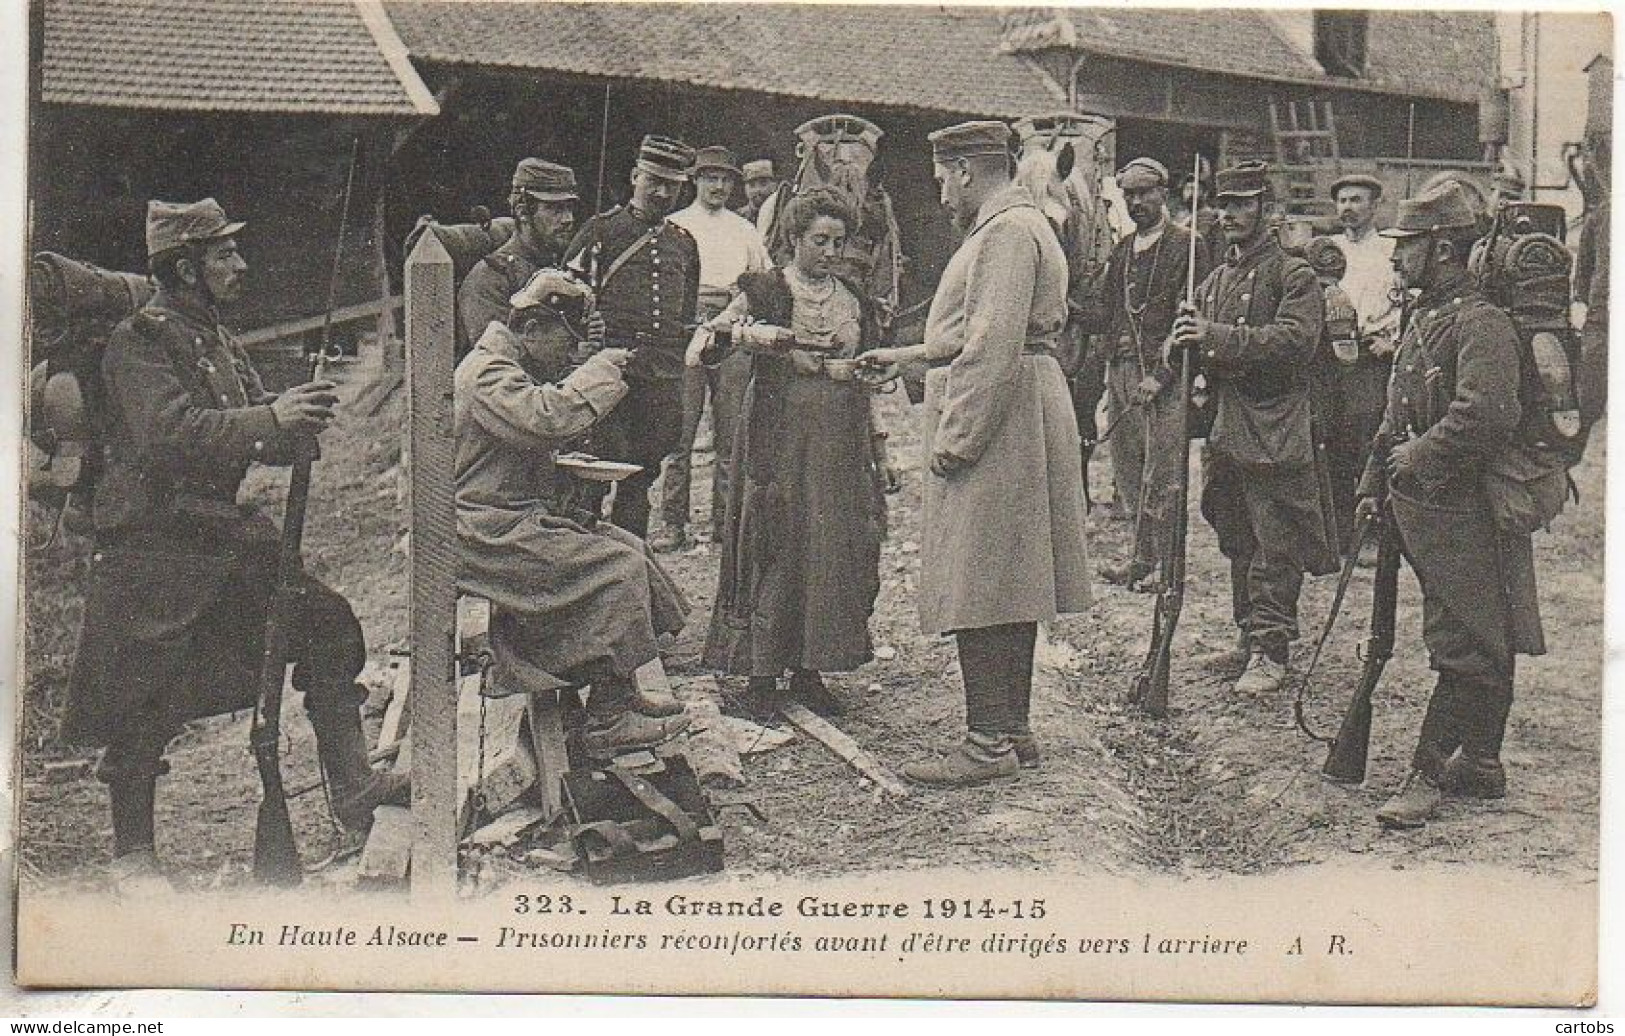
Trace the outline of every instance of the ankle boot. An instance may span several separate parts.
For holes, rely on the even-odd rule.
[[[381,805],[410,806],[411,794],[410,778],[407,774],[375,771],[367,759],[367,748],[358,710],[347,706],[310,712],[310,719],[316,734],[319,760],[328,781],[332,807],[337,820],[348,830],[364,833],[370,826],[374,810]]]

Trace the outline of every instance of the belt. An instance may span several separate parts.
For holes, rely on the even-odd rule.
[[[1022,356],[1047,356],[1054,357],[1058,348],[1054,342],[1029,342],[1022,345]],[[954,357],[947,357],[943,358],[934,358],[927,361],[927,366],[932,369],[949,366],[953,361]]]

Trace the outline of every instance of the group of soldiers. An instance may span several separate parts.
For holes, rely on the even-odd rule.
[[[1304,577],[1335,570],[1357,513],[1389,513],[1423,589],[1424,637],[1437,678],[1405,785],[1377,814],[1388,827],[1420,827],[1447,795],[1504,795],[1501,752],[1517,654],[1542,650],[1529,532],[1504,526],[1483,473],[1520,447],[1519,348],[1510,318],[1485,300],[1467,269],[1480,218],[1459,186],[1447,183],[1402,201],[1394,227],[1374,228],[1380,182],[1347,176],[1332,188],[1343,233],[1294,254],[1282,246],[1263,163],[1222,169],[1180,227],[1168,213],[1169,172],[1151,157],[1129,160],[1115,176],[1133,226],[1079,298],[1053,226],[1013,175],[1011,126],[986,120],[944,128],[929,137],[940,200],[963,236],[933,296],[921,343],[870,348],[857,361],[874,386],[924,366],[920,615],[925,633],[955,637],[963,679],[967,733],[941,757],[905,767],[922,784],[960,787],[1013,776],[1040,758],[1029,718],[1037,626],[1090,605],[1080,427],[1056,352],[1069,330],[1090,333],[1106,355],[1121,505],[1137,523],[1129,559],[1100,573],[1114,583],[1142,584],[1167,567],[1174,489],[1188,458],[1175,372],[1192,363],[1206,389],[1201,506],[1229,563],[1237,644],[1212,663],[1232,667],[1237,695],[1256,700],[1283,686]],[[513,237],[469,272],[457,293],[462,358],[455,373],[457,502],[463,589],[490,599],[498,676],[528,690],[589,686],[584,743],[603,755],[659,744],[687,726],[678,702],[638,689],[631,677],[685,621],[689,604],[649,549],[650,485],[666,466],[663,549],[682,546],[688,513],[686,457],[709,395],[724,499],[731,424],[749,367],[684,363],[694,329],[727,306],[741,275],[782,261],[751,216],[786,202],[770,164],[650,135],[637,152],[629,202],[575,225],[579,197],[572,169],[526,158],[512,177]],[[335,385],[323,379],[269,395],[219,315],[243,290],[242,225],[208,201],[149,205],[146,243],[158,295],[114,332],[102,366],[109,398],[108,466],[95,500],[96,549],[64,736],[106,747],[99,773],[111,791],[116,879],[127,887],[159,887],[152,802],[166,744],[189,718],[247,705],[275,577],[277,529],[236,499],[249,465],[282,463],[335,419]],[[359,722],[362,628],[342,597],[306,576],[287,621],[294,685],[303,692],[339,821],[360,830],[376,806],[408,798],[408,779],[370,768]],[[597,457],[637,465],[606,503],[588,487],[559,488],[558,451],[587,435]],[[783,339],[737,334],[738,356],[782,353]],[[1204,241],[1187,262],[1204,221],[1223,242]],[[742,183],[749,216],[729,209]],[[695,202],[674,211],[689,182]]]

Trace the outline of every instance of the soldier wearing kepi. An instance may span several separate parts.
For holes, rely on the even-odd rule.
[[[150,266],[160,288],[150,303],[114,329],[101,365],[108,399],[107,465],[94,499],[95,539],[82,631],[69,688],[62,736],[71,743],[105,746],[97,775],[110,786],[116,885],[129,891],[153,892],[167,887],[156,860],[153,813],[156,778],[168,772],[163,750],[187,721],[254,705],[267,612],[278,578],[279,531],[270,519],[237,502],[238,489],[250,464],[289,464],[301,439],[313,437],[331,422],[337,399],[332,382],[314,381],[275,395],[266,392],[246,354],[219,323],[218,307],[240,297],[247,266],[235,242],[245,223],[231,221],[213,198],[191,204],[149,203],[146,232]],[[377,804],[407,802],[410,783],[401,775],[377,773],[370,768],[358,710],[366,694],[355,684],[366,658],[362,629],[346,600],[307,576],[288,621],[294,687],[302,691],[337,818],[349,828],[365,829]]]
[[[1106,335],[1108,354],[1107,378],[1116,422],[1112,443],[1114,469],[1122,462],[1117,480],[1137,521],[1131,557],[1121,564],[1100,567],[1102,579],[1129,587],[1153,574],[1167,550],[1169,506],[1188,447],[1181,439],[1178,393],[1172,390],[1175,376],[1163,358],[1163,348],[1186,290],[1187,258],[1192,231],[1173,225],[1166,208],[1168,173],[1160,163],[1145,157],[1130,161],[1115,177],[1136,230],[1119,241],[1079,318],[1085,332]],[[1198,241],[1197,283],[1207,272],[1200,258],[1206,248]]]
[[[538,269],[558,264],[575,228],[575,208],[579,201],[575,175],[570,168],[536,158],[525,158],[516,166],[508,202],[515,220],[515,234],[473,267],[458,288],[459,358],[477,341],[491,322],[502,322],[508,315],[510,298],[523,288]]]
[[[647,537],[651,505],[648,493],[664,459],[680,444],[683,428],[682,381],[685,351],[695,322],[701,268],[693,235],[666,219],[674,209],[694,161],[694,149],[679,141],[652,135],[643,140],[631,178],[633,194],[629,203],[590,218],[567,248],[566,261],[594,290],[606,329],[606,345],[633,351],[626,369],[628,396],[595,431],[595,447],[603,457],[638,464],[644,471],[618,484],[611,517],[615,524],[641,538]]]
[[[1226,259],[1197,290],[1199,313],[1182,313],[1173,326],[1173,344],[1192,350],[1199,369],[1213,388],[1216,409],[1203,469],[1202,512],[1218,535],[1221,552],[1230,560],[1233,614],[1241,635],[1235,650],[1210,661],[1217,665],[1245,667],[1235,687],[1238,694],[1262,694],[1278,689],[1284,681],[1289,643],[1298,635],[1297,608],[1304,572],[1323,574],[1336,569],[1336,557],[1324,527],[1311,426],[1310,378],[1322,330],[1323,306],[1321,288],[1309,263],[1287,254],[1267,227],[1268,171],[1264,163],[1247,163],[1221,171],[1216,179],[1221,229],[1227,242]]]
[[[1017,774],[1019,762],[1036,765],[1039,753],[1028,724],[1037,623],[1086,608],[1089,600],[1079,436],[1066,381],[1054,354],[1067,318],[1067,265],[1055,234],[1027,191],[1011,182],[1010,127],[1000,122],[969,122],[930,134],[941,198],[966,236],[945,270],[928,314],[923,352],[935,365],[927,376],[923,438],[929,476],[925,484],[920,599],[922,625],[927,634],[955,634],[964,682],[968,733],[962,744],[941,759],[907,765],[906,775],[922,783],[951,786],[976,784]],[[888,350],[890,362],[910,350]]]
[[[1480,296],[1466,264],[1478,233],[1473,208],[1459,186],[1448,185],[1401,203],[1397,225],[1384,233],[1397,241],[1392,264],[1405,288],[1420,290],[1398,349],[1376,450],[1361,485],[1361,510],[1374,514],[1383,487],[1405,556],[1416,572],[1423,594],[1423,636],[1438,680],[1425,713],[1410,775],[1402,788],[1377,814],[1382,825],[1397,828],[1421,828],[1450,792],[1483,798],[1505,795],[1505,774],[1499,758],[1513,692],[1514,656],[1544,653],[1530,534],[1535,524],[1510,517],[1528,509],[1521,497],[1542,482],[1561,495],[1565,477],[1522,443],[1519,348],[1512,319]]]

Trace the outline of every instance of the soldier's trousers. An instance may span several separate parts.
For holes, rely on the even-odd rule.
[[[651,506],[649,493],[664,460],[678,445],[683,431],[682,383],[677,379],[652,380],[628,377],[628,394],[593,430],[594,449],[601,458],[637,464],[644,470],[617,484],[610,517],[614,525],[643,539],[647,538]]]
[[[1335,382],[1339,396],[1335,406],[1336,417],[1327,424],[1326,457],[1331,485],[1339,552],[1348,553],[1354,525],[1355,496],[1385,407],[1386,367],[1373,365],[1339,373],[1342,381]]]
[[[1471,757],[1486,760],[1499,759],[1513,696],[1513,678],[1511,672],[1494,678],[1472,677],[1440,669],[1436,686],[1429,700],[1413,758],[1413,766],[1437,783],[1442,779],[1444,764],[1458,748]]]
[[[220,606],[206,613],[191,633],[190,657],[182,659],[163,649],[127,651],[119,679],[132,689],[148,688],[152,692],[131,697],[144,703],[120,725],[107,744],[96,772],[106,782],[147,779],[169,772],[163,752],[188,719],[211,712],[176,703],[178,685],[215,679],[228,686],[196,686],[180,692],[194,700],[218,700],[217,713],[248,707],[254,702],[271,583],[266,573],[247,570],[228,584]],[[306,711],[315,721],[324,714],[357,714],[365,695],[355,682],[367,659],[363,631],[347,599],[308,576],[289,611],[287,628],[293,689],[302,692]]]
[[[1106,383],[1109,421],[1113,429],[1110,441],[1116,508],[1123,517],[1132,518],[1138,515],[1140,507],[1147,435],[1147,421],[1143,409],[1133,406],[1137,388],[1143,377],[1137,360],[1113,357],[1106,364]]]
[[[1168,555],[1170,529],[1181,464],[1189,463],[1188,441],[1182,436],[1178,394],[1172,387],[1148,404],[1125,411],[1112,436],[1114,468],[1120,456],[1132,469],[1134,529],[1133,560],[1159,565]],[[1119,389],[1126,387],[1130,403],[1141,379],[1137,361],[1113,361],[1112,391],[1116,400]]]
[[[1037,623],[1016,623],[956,631],[955,635],[965,692],[967,728],[972,732],[996,739],[1030,732],[1030,703]]]
[[[1230,560],[1233,616],[1253,647],[1284,663],[1289,642],[1298,636],[1298,601],[1308,560],[1301,554],[1305,544],[1317,543],[1324,533],[1318,501],[1319,490],[1314,467],[1296,468],[1240,466],[1210,452],[1205,456],[1202,513],[1218,535],[1221,552]]]
[[[685,367],[682,386],[683,422],[678,447],[665,461],[661,508],[662,519],[667,526],[680,527],[689,522],[691,502],[691,471],[692,453],[708,394],[711,402],[714,460],[711,502],[711,521],[715,540],[720,540],[730,485],[734,434],[752,369],[750,355],[742,351],[734,351],[715,367]]]

